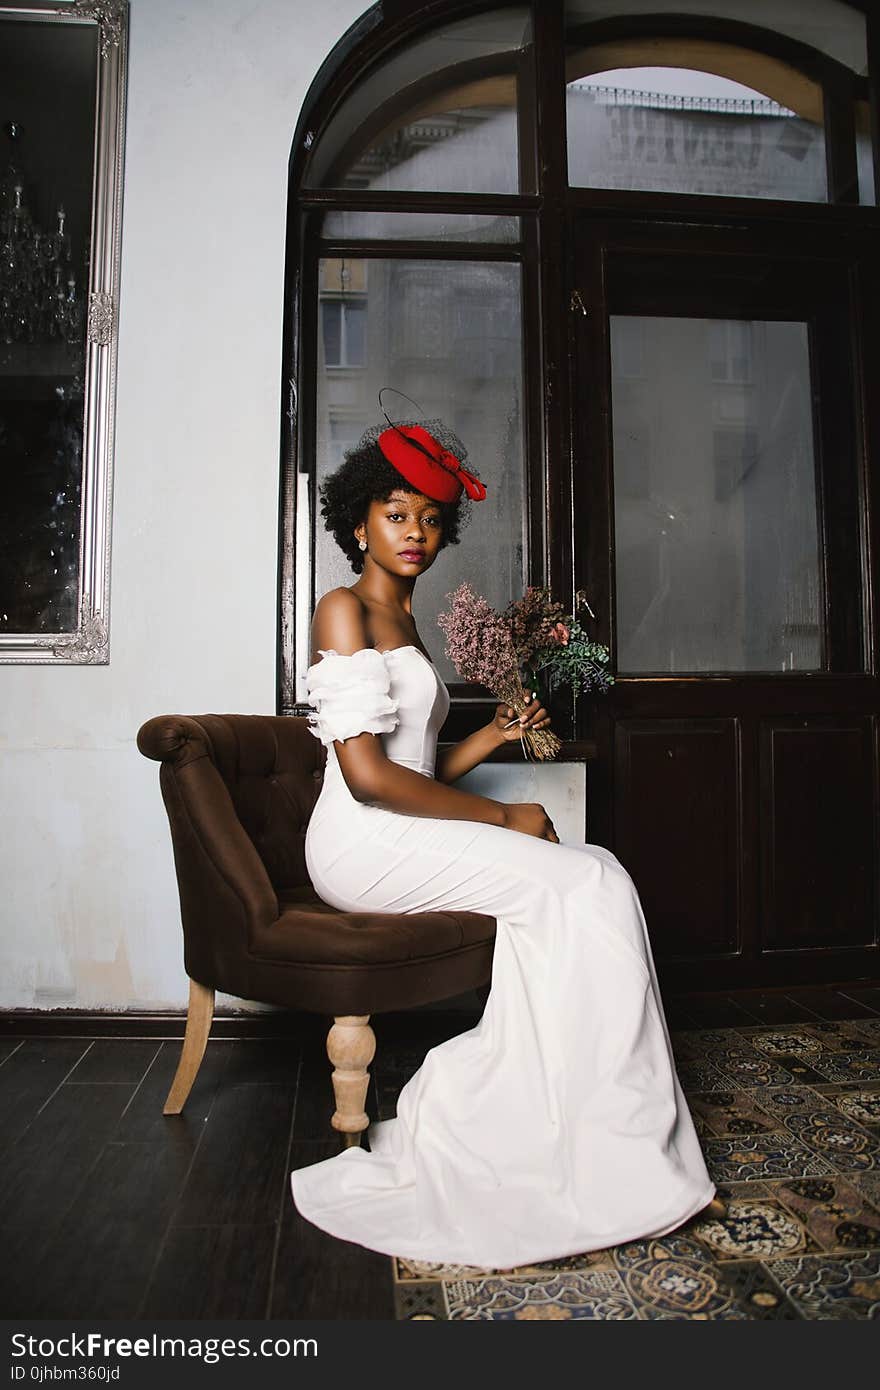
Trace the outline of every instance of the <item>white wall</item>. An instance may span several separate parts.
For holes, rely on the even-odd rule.
[[[126,146],[109,667],[1,667],[0,868],[3,880],[0,1008],[169,1008],[186,1003],[178,901],[157,765],[140,757],[134,741],[141,722],[157,713],[274,712],[281,341],[287,163],[298,112],[311,79],[330,48],[365,7],[361,0],[132,0]],[[583,786],[577,768],[479,769],[469,779],[477,789],[513,800],[544,800],[563,841],[583,841]]]

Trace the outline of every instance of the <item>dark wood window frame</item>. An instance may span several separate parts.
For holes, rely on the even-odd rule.
[[[291,151],[285,295],[279,577],[278,708],[281,713],[303,713],[295,698],[297,669],[296,592],[296,503],[298,471],[310,469],[314,450],[315,366],[301,345],[316,342],[317,264],[320,255],[404,256],[520,261],[524,268],[525,408],[527,455],[535,471],[528,481],[528,583],[548,584],[564,603],[586,579],[600,611],[602,640],[610,637],[609,601],[604,527],[590,526],[594,490],[581,432],[573,430],[570,365],[583,350],[585,318],[602,299],[600,285],[578,283],[572,239],[573,217],[622,218],[636,224],[730,228],[752,225],[799,237],[869,240],[880,231],[880,211],[856,205],[854,101],[870,100],[876,185],[880,197],[880,163],[877,72],[880,67],[880,25],[864,2],[853,6],[867,13],[871,78],[857,78],[836,62],[782,35],[740,23],[697,17],[622,17],[581,27],[576,36],[578,44],[663,33],[707,37],[774,54],[823,84],[830,202],[822,204],[569,187],[567,178],[565,52],[572,35],[566,35],[563,0],[532,2],[535,82],[534,107],[520,127],[520,159],[537,173],[537,192],[512,195],[377,192],[307,187],[305,175],[310,151],[341,100],[366,69],[407,39],[420,37],[436,26],[502,7],[472,0],[438,0],[415,7],[402,0],[385,0],[360,18],[321,67],[306,98]],[[520,244],[491,246],[466,242],[318,241],[311,224],[332,209],[518,215],[522,231]],[[453,685],[448,737],[461,737],[486,715],[472,688]],[[581,757],[592,736],[591,715],[581,704],[566,754]],[[867,335],[858,352],[863,381],[878,352]],[[864,604],[870,608],[878,591],[877,573],[864,575]],[[877,426],[863,416],[861,446],[868,449]],[[310,518],[308,574],[314,585],[314,521]],[[865,670],[876,671],[879,657],[873,639]],[[533,137],[526,129],[533,114]]]

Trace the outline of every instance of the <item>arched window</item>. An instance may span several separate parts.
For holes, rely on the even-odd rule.
[[[422,582],[419,615],[426,635],[460,573],[494,603],[504,604],[528,583],[547,583],[564,602],[585,578],[600,600],[604,634],[628,661],[675,670],[680,659],[661,635],[639,656],[636,630],[656,608],[659,531],[620,583],[599,571],[614,542],[594,520],[602,511],[626,533],[628,499],[650,488],[636,405],[628,426],[614,431],[617,498],[588,425],[577,424],[582,390],[576,363],[600,285],[586,286],[582,248],[592,218],[669,218],[686,207],[689,219],[776,218],[795,239],[804,220],[848,205],[854,218],[869,217],[875,194],[865,16],[860,7],[837,0],[554,0],[540,4],[415,6],[391,3],[367,11],[322,67],[305,104],[291,155],[281,548],[280,709],[300,709],[314,597],[352,575],[315,515],[316,486],[376,415],[379,387],[394,385],[459,432],[490,492],[473,525]],[[772,310],[738,321],[725,297],[707,295],[706,310],[679,351],[712,358],[710,382],[787,353],[793,392],[810,394],[807,336],[767,332]],[[620,400],[652,341],[647,316],[628,312],[605,319]],[[711,437],[720,493],[760,443],[749,419],[723,419]],[[801,625],[817,632],[805,661],[823,666],[817,616],[819,507],[807,507],[792,566],[815,554]],[[758,657],[709,643],[690,653],[686,670],[724,663],[751,670]],[[452,725],[469,714],[438,644],[436,654],[454,695]],[[817,463],[812,435],[794,488],[802,490]],[[778,669],[782,638],[760,659]]]

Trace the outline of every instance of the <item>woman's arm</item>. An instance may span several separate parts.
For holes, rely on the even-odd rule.
[[[343,777],[352,795],[356,800],[408,815],[455,820],[471,820],[501,826],[508,824],[508,808],[504,803],[453,788],[394,762],[387,757],[380,737],[365,731],[345,740],[335,740],[334,745]],[[366,629],[362,607],[356,595],[343,588],[332,591],[323,597],[316,608],[313,623],[313,651],[332,649],[344,656],[371,646]]]
[[[454,820],[471,820],[499,826],[508,825],[508,808],[505,804],[486,797],[456,789],[388,759],[377,736],[366,732],[342,742],[336,740],[335,745],[343,776],[356,800],[409,816]]]
[[[548,714],[537,698],[532,698],[518,719],[514,720],[514,710],[505,703],[497,706],[494,720],[455,745],[438,754],[435,773],[436,778],[445,783],[454,782],[485,760],[502,743],[520,740],[526,728],[545,728],[550,722]]]
[[[435,768],[435,778],[442,783],[447,784],[453,783],[484,761],[492,752],[506,741],[494,722],[477,730],[460,742],[438,753]]]

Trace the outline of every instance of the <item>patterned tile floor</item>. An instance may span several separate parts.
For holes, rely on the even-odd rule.
[[[671,1236],[504,1272],[394,1260],[396,1311],[399,1319],[646,1319],[651,1320],[880,1319],[880,1018],[862,1020],[682,1031],[672,1034],[680,1076],[687,1092],[711,1174],[729,1205],[724,1220],[694,1220]],[[397,1092],[422,1059],[409,1049],[387,1056],[377,1075],[382,1118],[393,1115]]]

